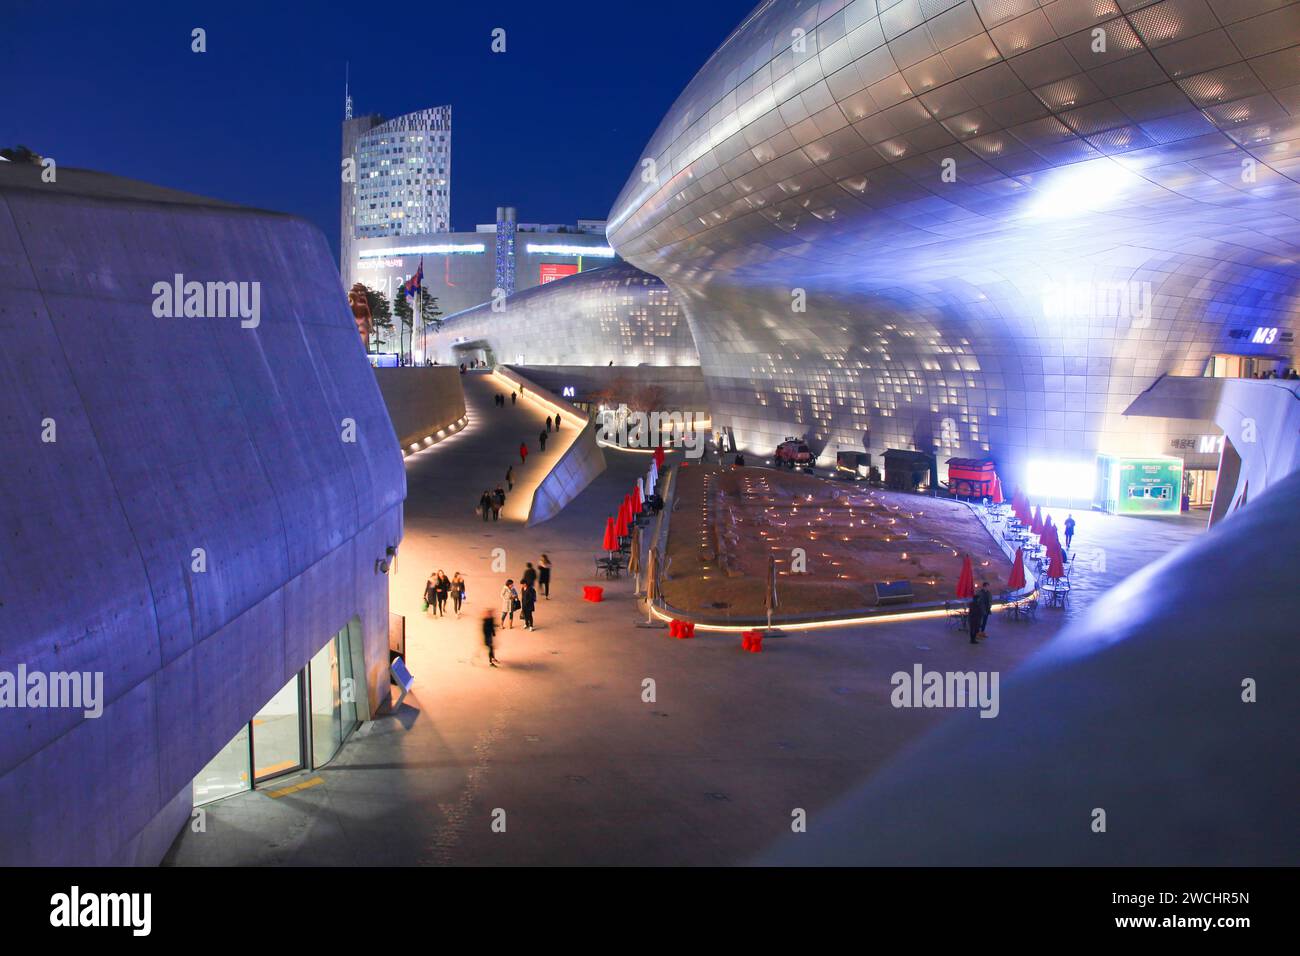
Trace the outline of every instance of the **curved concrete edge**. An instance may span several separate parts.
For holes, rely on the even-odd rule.
[[[518,392],[524,399],[540,404],[552,413],[558,413],[577,433],[555,464],[534,490],[526,525],[531,527],[544,522],[556,515],[606,469],[607,465],[603,452],[597,443],[595,423],[571,404],[512,369],[498,365],[492,373]]]
[[[466,410],[460,370],[454,366],[434,366],[430,367],[375,368],[375,376],[397,438],[404,454],[434,442],[440,431],[444,432],[465,418]]]
[[[1295,622],[1300,615],[1300,598],[1290,563],[1277,557],[1277,544],[1300,536],[1300,474],[1292,474],[1203,536],[1117,585],[1001,685],[998,717],[983,720],[973,711],[960,711],[839,804],[821,812],[806,834],[780,841],[757,861],[764,864],[822,865],[1293,866],[1299,861],[1295,842],[1278,837],[1294,831],[1294,802],[1297,785],[1294,732],[1300,721],[1300,658],[1294,651]],[[1245,700],[1247,680],[1258,687],[1256,701]],[[1098,809],[1105,812],[1105,832],[1094,830]]]

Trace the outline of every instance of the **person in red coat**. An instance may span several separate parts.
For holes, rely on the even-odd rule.
[[[522,442],[519,447],[519,452],[521,460],[521,465],[525,463],[528,451],[526,443]]]

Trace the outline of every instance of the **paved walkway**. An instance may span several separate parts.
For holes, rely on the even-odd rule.
[[[168,860],[177,865],[210,864],[732,864],[745,862],[790,828],[792,810],[805,809],[813,826],[818,812],[948,715],[947,711],[892,708],[890,675],[919,663],[927,670],[1013,670],[1095,595],[1196,532],[1198,521],[1164,522],[1076,513],[1080,562],[1073,605],[1066,611],[1042,611],[1034,624],[993,619],[988,643],[973,647],[942,619],[837,628],[766,641],[762,655],[745,654],[733,635],[669,641],[664,630],[639,629],[629,580],[606,582],[606,602],[583,603],[580,586],[591,583],[605,517],[648,463],[644,455],[607,450],[610,468],[554,520],[528,530],[522,523],[527,488],[515,490],[504,521],[485,525],[473,511],[479,492],[502,477],[523,436],[533,449],[545,414],[527,402],[500,410],[490,402],[496,380],[470,374],[465,377],[470,425],[458,435],[408,460],[407,527],[393,583],[392,608],[407,617],[408,656],[417,684],[399,713],[365,726],[318,775],[324,783],[282,797],[250,792],[207,807],[207,833],[181,835]],[[501,548],[511,578],[546,550],[555,565],[551,602],[539,602],[536,632],[505,629],[498,643],[499,669],[486,666],[478,615],[495,607],[505,574],[492,572],[493,550]],[[431,617],[420,610],[424,577],[435,567],[466,574],[470,600],[462,619]],[[546,464],[531,456],[520,474],[527,486]],[[654,681],[655,700],[642,700],[645,680]]]

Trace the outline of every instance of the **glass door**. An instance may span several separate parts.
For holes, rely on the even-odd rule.
[[[301,714],[301,674],[295,674],[252,720],[252,746],[255,783],[303,768],[303,756]]]
[[[312,757],[313,766],[321,766],[334,756],[342,741],[342,731],[340,711],[340,667],[337,636],[328,642],[311,660],[309,666],[311,707]]]

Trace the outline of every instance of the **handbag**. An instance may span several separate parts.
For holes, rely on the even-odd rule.
[[[512,605],[512,610],[519,610],[521,607],[521,603],[520,599],[516,598],[512,598],[511,607]]]

